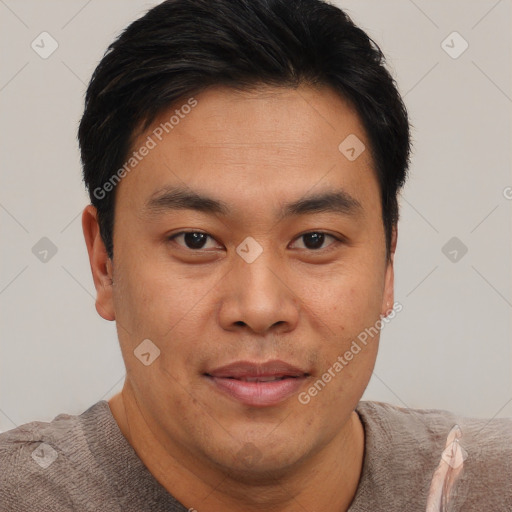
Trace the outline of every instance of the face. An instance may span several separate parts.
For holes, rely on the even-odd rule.
[[[114,258],[104,266],[113,279],[112,286],[98,285],[98,311],[105,318],[116,321],[129,385],[149,426],[165,447],[177,447],[212,467],[244,472],[250,457],[254,470],[285,470],[329,444],[344,427],[368,384],[377,353],[378,334],[349,359],[345,355],[358,335],[388,313],[393,303],[393,262],[386,260],[379,188],[368,148],[359,155],[340,145],[348,136],[369,148],[369,143],[355,111],[330,88],[301,87],[295,90],[264,88],[244,93],[218,87],[197,94],[195,107],[181,110],[179,121],[159,141],[154,132],[181,106],[164,113],[133,145],[134,152],[152,138],[157,143],[117,185],[114,230]]]

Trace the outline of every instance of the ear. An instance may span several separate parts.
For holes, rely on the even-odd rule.
[[[398,232],[397,225],[393,225],[390,247],[390,254],[389,259],[386,263],[386,268],[384,290],[383,299],[381,307],[381,315],[386,316],[390,314],[393,309],[394,299],[394,257],[396,249]]]
[[[112,262],[108,255],[103,241],[100,234],[99,225],[97,219],[97,211],[94,206],[88,205],[84,210],[82,216],[82,226],[85,240],[87,247],[92,274],[97,294],[96,303],[96,309],[99,315],[105,319],[111,321],[115,320],[115,314],[112,289]]]

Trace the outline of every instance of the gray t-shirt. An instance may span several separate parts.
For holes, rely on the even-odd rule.
[[[512,512],[512,419],[485,420],[462,418],[445,411],[404,409],[384,403],[361,401],[356,409],[365,428],[365,451],[362,476],[349,512],[456,512]],[[61,414],[51,422],[32,422],[0,434],[0,512],[83,512],[184,512],[193,507],[201,511],[200,504],[181,504],[153,477],[121,432],[106,401],[100,401],[78,416]]]

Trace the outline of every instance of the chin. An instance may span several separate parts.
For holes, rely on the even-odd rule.
[[[236,461],[230,466],[222,465],[223,472],[232,480],[241,484],[253,486],[258,485],[262,486],[269,485],[275,485],[275,481],[290,475],[290,464],[285,464],[272,457],[272,460],[260,461],[251,465],[247,465],[241,461]],[[225,464],[230,464],[227,460]]]
[[[263,439],[257,445],[249,442],[244,445],[231,457],[226,457],[227,453],[234,448],[227,448],[215,454],[210,454],[210,459],[219,469],[233,480],[245,484],[270,484],[281,477],[289,476],[294,466],[299,465],[301,461],[308,454],[299,452],[299,446],[285,446],[281,443],[278,450]]]

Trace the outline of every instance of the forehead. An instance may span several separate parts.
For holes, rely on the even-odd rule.
[[[198,104],[191,113],[179,120],[179,124],[171,132],[180,137],[180,145],[185,148],[188,144],[199,145],[203,147],[223,145],[223,151],[238,151],[240,147],[257,147],[263,145],[269,149],[277,149],[283,146],[308,149],[315,148],[315,154],[332,153],[333,149],[337,149],[339,137],[351,133],[358,134],[362,139],[366,136],[358,115],[350,103],[327,86],[315,87],[303,85],[295,89],[264,86],[247,90],[238,90],[226,87],[213,87],[202,92],[195,98]],[[164,124],[169,118],[169,111],[162,112],[154,124]],[[181,99],[170,111],[178,110],[186,103],[186,99]]]
[[[263,201],[267,198],[278,200],[284,192],[291,197],[300,196],[318,186],[322,188],[344,188],[363,204],[366,196],[375,196],[378,191],[365,130],[354,107],[329,87],[314,88],[309,86],[302,86],[295,89],[267,87],[241,91],[226,87],[213,87],[194,96],[195,106],[191,109],[181,107],[190,103],[190,98],[185,98],[160,114],[149,129],[135,140],[131,151],[136,151],[147,143],[150,138],[155,142],[154,148],[137,164],[138,170],[129,174],[120,184],[141,209],[148,199],[167,187],[177,185],[212,193],[219,198],[232,198]],[[345,140],[361,144],[355,149],[367,148],[353,161],[342,151]],[[161,141],[154,135],[161,133]]]

